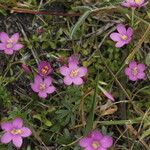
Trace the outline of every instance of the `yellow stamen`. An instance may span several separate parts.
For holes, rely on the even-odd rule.
[[[8,39],[7,42],[6,47],[8,48],[12,48],[13,46],[13,40],[12,39]]]
[[[92,143],[92,147],[95,149],[99,148],[100,147],[100,143],[97,141],[95,141]]]
[[[7,42],[9,43],[13,43],[13,40],[12,39],[8,39]]]
[[[79,70],[77,68],[76,70],[72,70],[70,74],[71,77],[76,77],[78,74]]]
[[[41,83],[39,89],[43,91],[44,89],[45,91],[46,85],[44,83]]]
[[[133,0],[136,1],[134,2],[138,4],[141,3],[141,0]]]
[[[136,67],[132,69],[132,73],[133,75],[137,75],[138,71],[137,67]]]
[[[17,135],[18,134],[22,134],[24,132],[20,129],[13,129],[11,132],[11,134]]]
[[[124,40],[127,40],[129,38],[125,35],[123,35],[120,37]]]
[[[12,48],[13,46],[13,44],[11,43],[9,43],[5,46],[8,48]]]
[[[42,74],[46,74],[48,71],[49,70],[48,66],[44,66],[41,70]]]

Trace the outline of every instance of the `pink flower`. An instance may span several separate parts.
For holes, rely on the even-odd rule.
[[[38,96],[42,98],[46,98],[48,93],[49,94],[50,94],[54,92],[55,90],[55,88],[52,84],[52,78],[50,77],[45,77],[44,80],[41,76],[37,75],[36,77],[35,75],[34,82],[35,83],[31,83],[31,87],[33,91],[38,93]]]
[[[125,7],[129,7],[128,8],[130,7],[135,8],[139,8],[145,5],[145,0],[124,0],[124,1],[121,5]]]
[[[99,85],[98,88],[99,86],[99,88],[108,99],[112,101],[116,101],[115,100],[111,93],[106,91],[106,90]]]
[[[67,85],[71,85],[72,83],[76,85],[80,85],[83,84],[83,79],[81,78],[87,74],[87,68],[85,67],[78,67],[76,63],[74,62],[69,62],[68,68],[67,66],[64,66],[60,67],[60,72],[64,77],[65,75],[64,79],[64,83]]]
[[[145,77],[145,73],[144,72],[146,68],[146,66],[145,65],[141,63],[142,64],[137,64],[137,62],[136,61],[132,61],[128,64],[130,65],[126,68],[125,69],[125,73],[129,78],[130,80],[135,81],[140,79],[144,79]]]
[[[115,100],[111,93],[110,93],[106,91],[105,93],[104,91],[104,95],[109,99],[112,101],[116,101]]]
[[[119,32],[114,32],[110,34],[110,38],[114,41],[117,42],[115,46],[118,48],[122,47],[127,44],[130,43],[133,32],[132,28],[130,27],[126,30],[125,26],[122,24],[118,24],[117,27],[117,31]]]
[[[4,130],[4,133],[1,138],[1,142],[5,144],[6,144],[12,141],[14,145],[18,148],[20,148],[21,147],[23,142],[22,138],[30,136],[32,133],[30,129],[26,127],[23,126],[23,120],[21,118],[17,118],[13,120],[14,121],[2,123],[1,126],[2,130]]]
[[[0,35],[0,41],[3,43],[0,43],[0,50],[4,50],[5,54],[11,55],[15,52],[13,51],[17,51],[23,48],[24,46],[21,44],[19,44],[17,43],[19,39],[19,34],[17,33],[14,34],[9,38],[8,34],[4,32],[1,32]]]
[[[94,131],[93,131],[86,137],[81,138],[79,142],[79,145],[83,148],[85,149],[83,150],[106,150],[112,146],[113,144],[113,140],[111,136],[104,135],[100,132],[96,130]]]
[[[31,71],[29,67],[25,64],[22,64],[22,69],[23,69],[25,73],[30,73]]]
[[[68,59],[68,63],[73,62],[77,64],[79,64],[79,62],[77,58],[77,55],[73,54],[75,55],[71,55]]]
[[[43,76],[44,77],[45,77],[51,73],[53,69],[52,68],[49,62],[47,61],[41,61],[38,65],[38,71],[39,75]]]

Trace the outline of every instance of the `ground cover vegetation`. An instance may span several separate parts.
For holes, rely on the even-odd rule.
[[[13,150],[17,149],[26,150],[150,150],[150,4],[148,0],[0,0],[0,122],[1,126],[0,133],[0,150]]]

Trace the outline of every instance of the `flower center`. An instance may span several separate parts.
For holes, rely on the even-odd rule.
[[[77,68],[76,70],[72,70],[70,74],[71,77],[76,77],[78,74],[79,70]]]
[[[136,1],[134,2],[138,4],[141,3],[141,0],[133,0]]]
[[[136,67],[132,69],[132,73],[133,75],[137,75],[138,71],[137,67]]]
[[[45,90],[46,86],[44,83],[41,83],[39,88],[41,91]]]
[[[49,70],[48,66],[44,66],[41,70],[42,74],[46,74],[48,71]]]
[[[8,48],[12,48],[13,46],[13,40],[9,39],[7,41],[6,47]]]
[[[92,143],[92,147],[95,149],[99,148],[100,147],[100,143],[97,141],[95,141]]]
[[[127,40],[129,38],[125,35],[122,35],[121,38],[123,40]]]
[[[12,131],[11,129],[11,134],[15,135],[20,134],[22,134],[24,132],[20,129],[13,129]]]

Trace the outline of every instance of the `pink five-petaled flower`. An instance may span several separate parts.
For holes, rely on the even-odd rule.
[[[130,80],[135,81],[140,79],[144,79],[145,77],[145,73],[144,72],[146,68],[147,67],[143,64],[142,63],[138,64],[137,63],[136,61],[132,61],[128,64],[130,65],[126,68],[125,69],[125,73],[129,78]]]
[[[52,78],[50,77],[45,77],[44,80],[41,76],[37,75],[36,77],[35,75],[34,82],[35,83],[31,83],[31,87],[33,91],[38,93],[38,96],[42,98],[46,98],[48,93],[49,94],[50,94],[54,92],[55,90],[55,88],[52,84]]]
[[[125,0],[121,5],[125,7],[127,7],[130,8],[128,7],[135,8],[139,8],[145,5],[145,0]]]
[[[17,43],[19,39],[19,34],[17,33],[14,34],[9,38],[8,34],[4,32],[1,32],[0,35],[0,39],[2,43],[0,43],[0,50],[4,50],[5,54],[11,55],[15,52],[13,51],[17,51],[23,48],[24,46],[21,44]]]
[[[117,27],[117,31],[119,32],[114,32],[110,34],[110,38],[114,41],[117,42],[115,46],[118,48],[122,47],[127,44],[131,41],[131,39],[133,32],[132,28],[130,27],[126,30],[125,26],[122,24],[118,24]]]
[[[30,129],[26,127],[23,126],[23,120],[21,118],[17,118],[12,121],[3,123],[1,125],[2,130],[4,130],[4,133],[1,138],[1,142],[5,144],[10,143],[8,142],[12,141],[14,145],[18,148],[20,148],[21,147],[23,142],[22,138],[30,136],[32,133]]]
[[[38,74],[44,77],[45,77],[51,73],[53,69],[52,68],[49,62],[47,61],[41,61],[38,65]]]
[[[69,67],[65,66],[60,67],[60,72],[64,77],[65,75],[64,79],[64,83],[67,85],[71,85],[72,83],[76,85],[80,85],[83,84],[83,79],[81,78],[87,74],[87,68],[85,67],[78,67],[78,66],[74,61],[72,62],[73,61],[69,62],[68,66]]]
[[[84,147],[84,150],[106,150],[112,146],[113,144],[113,140],[111,136],[105,135],[104,135],[100,132],[96,130],[94,131],[93,131],[86,136],[88,137],[84,137],[80,139],[79,144],[83,149]]]

